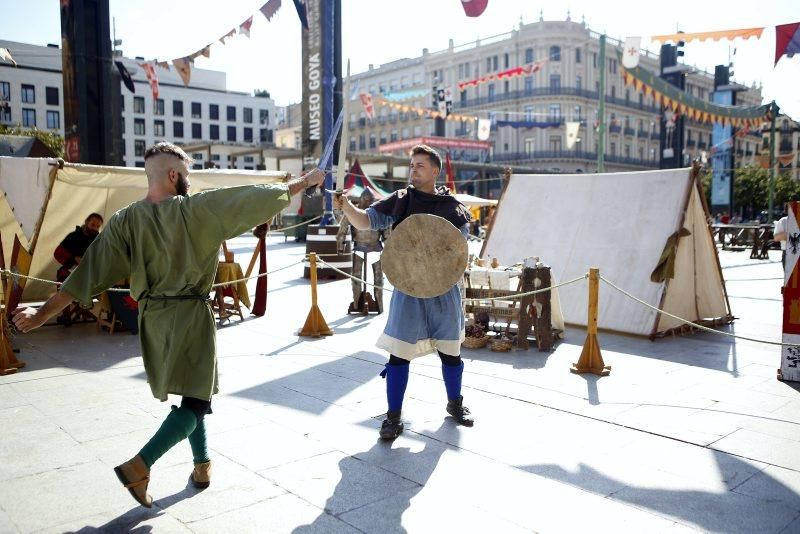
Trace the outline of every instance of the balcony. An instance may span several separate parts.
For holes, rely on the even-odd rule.
[[[612,124],[612,125],[609,126],[609,132],[612,133],[620,133],[622,129],[621,126]]]
[[[653,140],[660,140],[660,133],[658,132],[652,132],[650,135],[650,139]]]
[[[493,103],[528,98],[547,96],[572,96],[584,98],[592,100],[598,100],[598,92],[576,87],[538,87],[499,93],[490,97],[486,96],[469,99],[465,99],[454,103],[454,109],[461,109]],[[651,113],[658,113],[659,109],[654,105],[646,105],[628,101],[627,104],[624,98],[606,96],[606,103],[626,107]]]
[[[535,164],[537,160],[570,160],[593,161],[597,161],[597,154],[593,152],[589,152],[572,150],[552,150],[548,151],[514,152],[495,154],[492,159],[493,162],[511,162],[515,161]],[[648,168],[658,168],[658,161],[621,156],[607,155],[605,157],[605,162]]]
[[[645,130],[641,130],[641,129],[637,131],[637,137],[644,139],[645,139],[649,136],[649,132]]]
[[[686,146],[689,147],[693,147],[696,145],[696,141],[693,139],[690,139],[686,140]]]
[[[782,141],[779,145],[779,153],[781,154],[785,154],[792,153],[793,151],[791,142],[786,142]]]
[[[703,150],[704,150],[708,147],[707,146],[706,142],[700,141],[697,146],[698,146],[698,149]]]
[[[627,126],[624,129],[624,135],[627,136],[634,136],[635,134],[635,129]]]

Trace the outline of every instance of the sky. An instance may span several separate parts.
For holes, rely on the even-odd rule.
[[[488,8],[480,18],[466,18],[458,0],[343,0],[343,57],[350,60],[353,74],[403,57],[419,57],[424,47],[433,52],[447,48],[451,37],[457,45],[508,32],[522,22],[539,21],[540,9],[545,20],[565,20],[569,11],[573,21],[585,20],[591,29],[622,40],[627,36],[642,36],[643,44],[656,52],[657,45],[649,44],[648,36],[682,31],[695,32],[767,26],[761,39],[737,40],[732,43],[707,41],[686,44],[685,62],[713,72],[714,65],[727,63],[735,47],[734,80],[745,85],[762,84],[765,101],[775,99],[785,113],[800,121],[800,55],[774,63],[775,25],[800,21],[800,0],[768,0],[739,2],[712,0],[675,0],[655,2],[576,0],[555,3],[538,0],[489,0]],[[301,100],[301,28],[292,0],[287,0],[269,22],[257,10],[267,0],[110,0],[110,9],[125,56],[164,60],[185,56],[213,41],[210,58],[198,58],[195,66],[227,72],[228,89],[248,92],[266,88],[279,106]],[[41,45],[60,42],[59,0],[0,0],[0,38]],[[217,39],[255,13],[250,40],[240,34],[222,46]]]

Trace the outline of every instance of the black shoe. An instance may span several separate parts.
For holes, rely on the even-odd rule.
[[[474,419],[471,415],[470,411],[467,407],[463,406],[463,396],[459,396],[457,399],[449,400],[447,406],[446,410],[456,421],[458,423],[462,425],[471,427],[474,423]]]
[[[399,436],[405,428],[400,417],[400,412],[388,412],[387,417],[383,422],[380,431],[380,438],[384,440],[393,440]]]

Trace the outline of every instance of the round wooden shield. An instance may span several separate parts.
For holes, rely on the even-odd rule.
[[[415,214],[408,217],[394,229],[386,242],[382,257],[383,270],[389,280],[395,288],[411,296],[422,298],[430,298],[442,295],[452,288],[463,277],[468,261],[468,248],[466,240],[460,231],[446,219],[428,214]]]

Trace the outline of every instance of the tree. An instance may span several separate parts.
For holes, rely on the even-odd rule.
[[[742,214],[746,217],[756,218],[762,212],[768,209],[770,172],[759,165],[753,164],[734,170],[734,212]],[[790,171],[781,171],[776,176],[774,205],[776,212],[781,213],[783,203],[792,200],[800,200],[800,181],[793,179]],[[711,206],[711,193],[712,173],[710,169],[701,172],[700,179],[709,206]]]
[[[254,90],[254,97],[270,98],[270,94],[268,90],[264,89],[258,89]]]
[[[0,135],[9,135],[35,137],[37,138],[50,148],[58,157],[64,158],[64,138],[55,131],[50,131],[40,130],[36,128],[30,129],[24,129],[19,126],[11,127],[4,125],[0,125]]]

